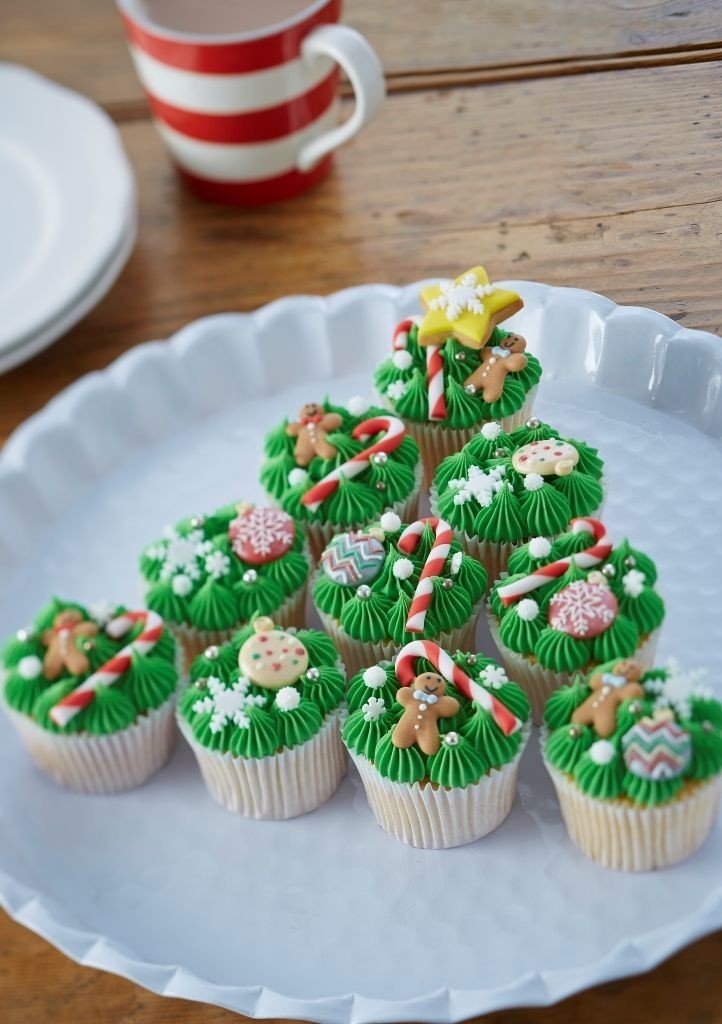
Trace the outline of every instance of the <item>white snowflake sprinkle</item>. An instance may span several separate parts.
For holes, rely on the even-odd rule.
[[[297,709],[301,700],[300,692],[292,686],[286,686],[279,689],[276,694],[274,703],[280,710],[285,712]]]
[[[362,705],[362,709],[364,720],[369,722],[378,720],[385,712],[385,700],[381,697],[372,697]]]
[[[452,576],[456,576],[459,572],[461,568],[463,560],[463,552],[460,551],[455,552],[450,561],[450,572]]]
[[[440,295],[429,303],[429,308],[433,310],[444,310],[449,321],[454,322],[465,312],[480,314],[484,311],[483,298],[496,291],[496,287],[491,284],[480,284],[473,272],[465,273],[458,281],[439,283]]]
[[[482,669],[479,674],[479,681],[488,688],[495,689],[499,689],[509,681],[506,672],[503,667],[491,664]]]
[[[399,401],[405,394],[407,389],[407,385],[403,380],[398,380],[390,383],[386,390],[386,395],[393,401]]]
[[[632,569],[622,577],[622,584],[625,594],[631,597],[635,598],[640,596],[644,589],[645,581],[646,578],[644,573],[636,569]]]
[[[670,657],[665,666],[666,678],[654,679],[645,682],[645,688],[654,694],[654,708],[671,708],[682,718],[689,718],[691,714],[691,698],[709,699],[714,697],[714,691],[702,682],[707,676],[705,669],[684,670],[677,659]]]
[[[208,695],[194,702],[192,708],[195,713],[211,713],[210,729],[212,733],[220,732],[229,721],[238,727],[245,729],[250,727],[250,720],[245,709],[252,706],[265,706],[266,699],[261,695],[248,694],[249,682],[245,677],[241,677],[228,687],[217,677],[210,676],[207,680]]]
[[[214,551],[205,557],[205,570],[212,578],[217,580],[227,575],[230,570],[230,559],[223,551]]]

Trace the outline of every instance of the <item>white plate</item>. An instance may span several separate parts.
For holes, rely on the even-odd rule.
[[[136,202],[134,179],[118,133],[110,118],[93,102],[19,66],[0,63],[0,225],[0,354],[39,348],[30,343],[43,332],[45,345],[55,338],[54,325],[65,320],[71,307],[81,308],[86,295],[110,265],[134,227]]]
[[[314,814],[285,823],[252,823],[225,813],[207,798],[190,753],[181,745],[169,766],[142,790],[115,798],[90,798],[59,792],[32,768],[5,720],[0,723],[0,896],[9,913],[81,962],[118,973],[160,993],[207,1001],[257,1016],[307,1018],[327,1022],[455,1021],[501,1007],[549,1003],[598,982],[645,970],[688,942],[722,924],[722,829],[686,863],[665,872],[636,876],[609,872],[587,861],[566,838],[550,783],[541,768],[534,737],[523,760],[519,800],[502,828],[477,844],[446,852],[419,852],[396,843],[376,828],[356,778],[350,777],[331,801]],[[133,603],[141,596],[134,563],[140,546],[176,517],[242,496],[261,497],[255,478],[261,435],[273,422],[329,390],[339,400],[369,389],[369,376],[399,318],[417,309],[417,287],[366,286],[322,298],[288,298],[249,315],[222,315],[193,323],[167,344],[141,345],[107,370],[80,381],[19,430],[0,459],[0,635],[22,626],[51,592],[89,600],[106,595]],[[598,443],[608,464],[608,524],[617,539],[626,533],[657,560],[669,614],[660,649],[707,665],[718,688],[722,667],[722,583],[717,528],[722,489],[722,345],[711,335],[685,330],[650,310],[617,307],[599,295],[518,282],[528,306],[514,320],[546,367],[537,410],[562,430]]]

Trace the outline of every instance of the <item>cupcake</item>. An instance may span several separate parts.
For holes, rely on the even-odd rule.
[[[180,697],[178,712],[179,727],[194,753],[211,797],[226,809],[255,819],[286,819],[314,810],[335,792],[345,772],[346,760],[339,732],[345,687],[345,671],[329,638],[317,630],[285,630],[266,617],[258,617],[221,647],[212,646],[193,662],[190,684]]]
[[[177,679],[175,641],[159,616],[151,611],[132,612],[121,606],[100,606],[88,609],[79,604],[54,599],[40,613],[30,628],[20,630],[5,646],[0,655],[2,704],[37,767],[57,784],[86,793],[109,794],[138,787],[163,766],[170,754],[175,740],[174,710]]]
[[[211,515],[187,518],[166,529],[163,537],[145,548],[140,559],[140,570],[146,585],[146,605],[162,616],[178,640],[182,650],[185,672],[197,655],[208,646],[223,644],[255,615],[272,615],[280,625],[303,626],[306,586],[310,571],[310,560],[302,531],[292,517],[283,510],[243,504],[223,506]]]
[[[456,454],[448,456],[437,469],[431,490],[431,510],[450,523],[465,549],[484,564],[492,581],[505,570],[512,551],[535,536],[553,537],[565,531],[573,518],[600,514],[603,501],[602,475],[603,464],[595,449],[580,441],[562,438],[557,430],[531,417],[525,424],[509,433],[504,432],[499,423],[485,424],[477,435]]]
[[[452,657],[435,643],[414,640],[401,649],[395,663],[383,661],[364,670],[351,680],[348,693],[349,716],[343,728],[343,740],[358,770],[372,810],[380,827],[405,844],[428,849],[443,849],[475,841],[498,827],[508,814],[514,800],[519,762],[529,734],[529,704],[522,690],[507,678],[505,670],[483,655],[458,652]]]
[[[334,534],[342,531],[357,530],[376,521],[385,510],[392,510],[405,520],[416,518],[422,471],[418,447],[400,420],[356,397],[346,407],[333,405],[327,400],[322,403],[307,403],[300,409],[297,420],[285,420],[267,435],[264,447],[266,457],[260,472],[261,482],[269,496],[300,523],[306,531],[314,561],[318,561],[323,550]]]
[[[562,814],[571,839],[588,857],[605,866],[625,870],[648,870],[672,865],[690,855],[704,842],[717,816],[722,788],[722,705],[701,682],[701,672],[683,672],[678,663],[671,660],[666,667],[645,672],[634,660],[613,660],[552,694],[546,706],[542,754],[556,789]]]
[[[434,518],[425,518],[404,527],[396,513],[386,512],[377,524],[365,530],[338,534],[324,551],[312,585],[312,597],[324,627],[333,640],[350,674],[383,659],[391,659],[402,646],[416,637],[432,640],[449,649],[473,648],[476,624],[488,581],[483,565],[462,551],[448,524]]]
[[[664,617],[664,603],[654,587],[657,575],[655,565],[648,556],[630,546],[626,539],[614,547],[601,521],[581,517],[571,522],[569,531],[552,540],[539,536],[513,552],[508,563],[508,576],[497,581],[490,594],[490,628],[509,674],[522,686],[530,700],[535,723],[539,723],[546,700],[555,689],[569,683],[576,671],[589,672],[612,659],[633,658],[644,668],[652,667],[659,629]]]
[[[538,360],[526,350],[526,340],[518,334],[508,332],[497,326],[524,306],[517,292],[489,283],[484,267],[475,267],[454,281],[423,288],[420,295],[425,315],[404,320],[394,330],[392,355],[381,363],[375,373],[376,390],[391,410],[401,417],[421,448],[427,487],[440,461],[459,450],[477,434],[483,423],[497,421],[509,432],[529,419],[541,370]]]

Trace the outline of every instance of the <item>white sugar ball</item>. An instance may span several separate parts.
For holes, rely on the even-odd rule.
[[[39,657],[32,655],[21,658],[17,666],[17,672],[24,680],[32,680],[37,678],[42,674],[43,668],[43,663]]]
[[[544,480],[543,476],[537,473],[528,473],[524,479],[524,486],[527,491],[536,491],[544,486]]]
[[[520,600],[517,606],[517,616],[525,621],[533,621],[539,615],[539,606],[536,600],[529,598]]]
[[[408,579],[414,573],[414,566],[412,560],[405,558],[400,558],[393,564],[393,574],[397,579],[402,580]]]
[[[401,528],[401,519],[394,511],[387,511],[380,517],[380,525],[385,533],[395,533]]]
[[[459,573],[463,560],[463,551],[459,551],[454,553],[450,561],[450,569],[451,575],[455,576]]]
[[[546,557],[550,555],[552,546],[550,540],[544,537],[535,537],[530,540],[528,546],[529,555],[536,559]]]
[[[404,371],[411,367],[413,360],[411,355],[406,349],[401,349],[394,352],[392,359],[394,366],[398,369]]]
[[[363,674],[363,680],[366,686],[373,689],[382,687],[387,682],[386,672],[380,666],[376,665],[366,669]]]
[[[179,597],[185,597],[192,591],[192,582],[188,576],[184,574],[179,574],[174,577],[172,581],[172,589],[174,594]]]
[[[275,699],[275,703],[278,708],[283,711],[288,711],[295,710],[299,706],[301,698],[300,693],[292,686],[286,686],[277,691]]]
[[[481,426],[481,433],[484,438],[489,441],[494,441],[502,432],[501,425],[497,422],[490,422]]]
[[[288,483],[292,486],[296,486],[305,483],[308,477],[308,472],[304,469],[300,467],[295,467],[288,472]]]
[[[607,740],[598,740],[589,747],[589,755],[594,764],[602,766],[610,763],[616,756],[617,752],[614,744]]]
[[[350,414],[354,416],[362,416],[367,412],[370,406],[369,400],[363,396],[359,395],[355,395],[348,400],[347,409]]]

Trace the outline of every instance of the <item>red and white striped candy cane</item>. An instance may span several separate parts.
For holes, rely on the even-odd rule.
[[[385,436],[375,443],[334,469],[306,492],[301,499],[303,505],[313,511],[317,510],[324,501],[336,491],[342,478],[351,479],[363,472],[369,467],[372,456],[382,452],[388,455],[399,447],[405,435],[405,426],[401,420],[391,415],[383,415],[362,421],[353,431],[352,437],[362,441],[382,430],[386,431]]]
[[[394,351],[405,350],[408,344],[409,335],[412,328],[419,325],[421,321],[421,317],[413,316],[405,319],[398,323],[394,330],[392,341],[392,346]]]
[[[426,349],[427,379],[427,387],[429,410],[429,420],[437,421],[446,419],[446,406],[444,390],[444,383],[443,362],[440,346],[428,345]],[[418,325],[421,320],[420,316],[403,319],[394,330],[392,344],[394,351],[406,350],[408,343],[409,334],[413,326]]]
[[[427,525],[435,530],[435,540],[424,565],[410,606],[406,626],[408,632],[423,632],[425,619],[433,594],[433,580],[441,575],[453,540],[453,531],[449,524],[443,520],[435,517],[429,517],[419,520],[405,528],[398,540],[398,549],[406,554],[411,554],[416,548]]]
[[[63,727],[77,714],[91,703],[99,686],[109,686],[116,682],[130,667],[133,653],[144,655],[148,653],[155,647],[163,632],[163,620],[158,614],[152,611],[127,612],[108,623],[105,630],[112,638],[119,638],[124,635],[138,622],[144,622],[143,631],[75,689],[58,702],[49,712],[50,718],[59,726]]]
[[[496,698],[483,686],[469,677],[438,644],[421,639],[410,642],[403,647],[397,656],[395,664],[396,677],[401,685],[408,686],[413,682],[416,676],[416,661],[421,658],[428,660],[442,677],[454,686],[469,699],[477,703],[492,716],[505,735],[510,735],[522,728],[522,722],[500,701]]]
[[[594,542],[591,546],[576,554],[565,557],[549,564],[540,566],[527,576],[499,587],[497,593],[504,605],[508,606],[527,594],[564,574],[573,560],[581,568],[586,569],[598,564],[608,558],[614,548],[606,528],[601,521],[590,518],[575,518],[570,525],[570,532],[577,533],[584,532],[593,534]]]

